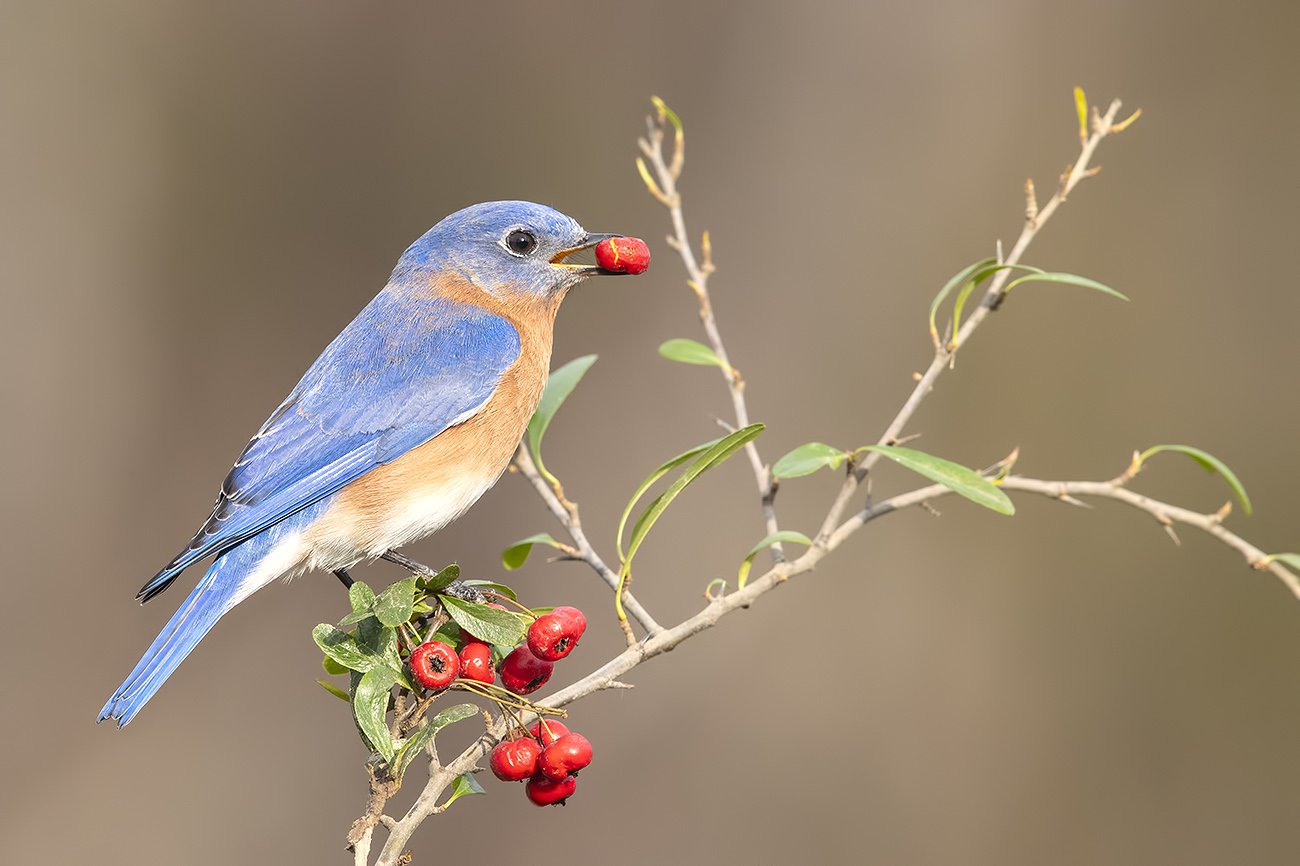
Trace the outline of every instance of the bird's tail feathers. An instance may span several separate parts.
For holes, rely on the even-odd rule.
[[[236,602],[242,583],[239,567],[249,565],[237,549],[215,561],[151,645],[133,671],[100,711],[99,720],[114,719],[120,727],[129,723],[212,627]]]

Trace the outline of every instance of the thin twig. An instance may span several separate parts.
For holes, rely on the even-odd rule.
[[[958,331],[951,343],[940,341],[930,366],[920,378],[903,406],[878,439],[878,444],[887,445],[895,442],[944,371],[950,367],[956,349],[948,346],[964,347],[975,331],[1000,302],[1011,271],[1004,268],[993,277],[982,301]],[[1110,133],[1121,104],[1119,100],[1114,100],[1104,115],[1095,115],[1091,134],[1082,142],[1079,155],[1069,170],[1062,176],[1060,186],[1051,198],[1026,220],[1018,239],[1001,264],[1017,264],[1038,233],[1081,180],[1090,176],[1089,164],[1101,140]],[[818,534],[818,540],[823,539],[833,532],[861,482],[881,455],[877,452],[869,452],[847,475],[833,506],[828,513]]]
[[[604,562],[585,536],[576,504],[561,502],[550,484],[540,474],[526,447],[521,446],[516,452],[514,463],[521,475],[526,478],[554,516],[564,527],[575,545],[565,553],[588,564],[612,590],[618,591],[619,575]],[[661,631],[662,627],[631,593],[625,590],[622,597],[624,608],[649,636]]]
[[[721,370],[730,394],[735,417],[735,428],[740,429],[750,424],[744,390],[745,383],[738,370],[732,365],[721,335],[709,296],[708,281],[714,270],[711,245],[707,231],[701,236],[702,258],[697,259],[685,222],[680,194],[676,185],[684,159],[684,138],[678,129],[675,138],[674,152],[671,161],[665,158],[663,147],[665,118],[661,117],[658,124],[649,119],[649,137],[640,141],[641,148],[653,167],[655,180],[662,195],[658,197],[669,213],[673,228],[669,243],[681,258],[689,278],[688,283],[698,298],[700,319],[712,350],[721,362]],[[755,443],[751,440],[744,448],[757,485],[766,532],[770,535],[780,530],[774,503],[777,488],[769,468],[764,462]],[[769,547],[774,563],[784,560],[783,547],[778,543]]]

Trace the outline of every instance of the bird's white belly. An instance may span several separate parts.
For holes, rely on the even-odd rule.
[[[487,473],[467,471],[444,476],[436,487],[413,490],[381,510],[365,512],[342,505],[328,509],[304,536],[307,547],[306,568],[311,569],[334,570],[347,568],[430,535],[458,518],[494,484],[500,472]]]

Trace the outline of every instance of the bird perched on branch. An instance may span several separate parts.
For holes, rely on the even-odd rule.
[[[211,516],[182,551],[138,592],[143,604],[166,589],[184,569],[212,555],[216,558],[129,676],[103,707],[99,718],[128,724],[222,615],[271,581],[319,569],[346,576],[346,569],[428,535],[457,518],[493,485],[507,466],[542,393],[549,367],[555,315],[568,289],[603,268],[569,261],[570,255],[620,235],[592,234],[563,213],[527,201],[476,204],[445,218],[405,250],[384,289],[333,340],[248,444],[225,480]]]

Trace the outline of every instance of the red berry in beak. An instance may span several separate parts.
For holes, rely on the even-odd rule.
[[[542,750],[540,745],[534,739],[526,737],[520,739],[498,743],[491,752],[489,760],[491,770],[496,777],[503,781],[523,781],[533,776],[536,771],[538,757]]]
[[[495,672],[492,665],[492,653],[489,644],[477,641],[473,641],[466,644],[459,653],[460,677],[466,679],[484,683],[492,683],[495,678]]]
[[[576,791],[576,779],[570,776],[558,781],[554,781],[543,776],[535,776],[526,784],[526,795],[530,801],[539,806],[562,804]]]
[[[626,237],[605,239],[596,245],[595,250],[596,262],[600,268],[612,273],[640,274],[648,268],[650,260],[649,248],[644,241],[638,238]]]
[[[547,778],[557,781],[574,774],[591,763],[593,752],[591,744],[582,734],[570,733],[556,739],[552,744],[543,749],[537,761],[537,772]]]
[[[452,647],[440,641],[429,641],[420,645],[410,654],[409,665],[412,675],[419,684],[430,690],[443,690],[454,681],[459,673],[460,666],[457,655]]]
[[[530,736],[540,742],[542,746],[549,746],[558,739],[570,733],[566,725],[558,721],[548,719],[545,723],[540,720],[532,725],[529,729]]]
[[[526,646],[516,647],[503,661],[499,672],[502,684],[510,691],[520,695],[528,694],[537,690],[549,680],[553,670],[553,663],[536,658]]]
[[[577,644],[586,628],[585,616],[578,609],[571,607],[561,607],[539,617],[530,626],[527,637],[528,647],[537,658],[549,661],[557,661],[567,656]]]

